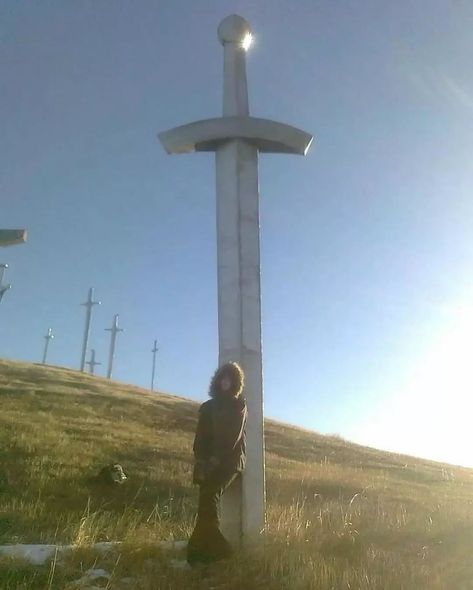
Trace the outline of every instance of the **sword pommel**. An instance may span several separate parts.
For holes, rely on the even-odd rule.
[[[248,41],[248,37],[251,36],[251,29],[249,23],[242,17],[238,15],[230,15],[221,21],[218,27],[218,35],[220,42],[224,45],[228,43],[238,44],[242,45]]]

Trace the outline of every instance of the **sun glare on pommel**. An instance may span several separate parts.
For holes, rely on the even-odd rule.
[[[242,44],[243,49],[246,51],[248,51],[253,42],[253,38],[252,34],[248,32],[243,39]]]

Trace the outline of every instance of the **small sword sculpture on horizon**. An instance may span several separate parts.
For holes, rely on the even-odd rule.
[[[151,386],[151,391],[154,391],[155,369],[156,369],[156,354],[159,350],[157,346],[157,340],[154,340],[154,348],[152,349],[153,357],[152,371]]]
[[[113,365],[115,353],[116,340],[118,332],[123,332],[124,330],[118,327],[119,314],[115,314],[113,320],[112,327],[104,330],[111,332],[111,338],[109,358],[108,368],[107,373],[107,378],[111,379],[113,369]]]
[[[44,336],[45,340],[45,345],[43,354],[42,365],[46,364],[47,355],[49,347],[49,344],[50,340],[54,339],[54,335],[52,334],[52,330],[53,329],[49,328],[47,334]]]
[[[92,375],[96,374],[95,373],[95,366],[101,365],[103,363],[98,362],[97,363],[95,359],[96,357],[95,349],[91,349],[91,355],[90,360],[85,363],[90,366],[89,367],[89,373]]]
[[[88,338],[89,340],[92,311],[93,306],[97,305],[101,305],[101,301],[93,301],[94,290],[91,286],[88,293],[88,300],[84,303],[80,304],[86,307],[86,317],[85,326],[82,349],[80,370],[84,373],[86,361],[86,355],[88,344]]]

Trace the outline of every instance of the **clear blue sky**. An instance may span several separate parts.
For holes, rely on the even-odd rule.
[[[0,357],[40,362],[47,327],[55,330],[48,360],[53,364],[79,367],[85,309],[79,306],[93,285],[102,304],[94,313],[91,342],[105,370],[112,314],[118,313],[125,332],[118,339],[115,379],[148,387],[154,338],[159,341],[158,387],[202,401],[217,361],[216,262],[214,163],[212,155],[166,156],[155,136],[159,130],[221,113],[222,51],[215,33],[220,19],[236,11],[251,22],[256,40],[247,57],[251,113],[299,126],[317,137],[307,157],[264,156],[260,166],[265,407],[267,416],[375,446],[473,466],[471,447],[473,328],[473,69],[473,4],[468,0],[332,1],[253,1],[61,0],[42,2],[7,0],[0,7],[1,128],[0,143],[0,227],[27,227],[28,244],[0,250],[0,260],[10,265],[6,277],[14,286],[0,305]]]

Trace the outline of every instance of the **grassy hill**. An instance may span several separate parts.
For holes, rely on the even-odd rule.
[[[15,590],[37,588],[65,589],[67,582],[94,564],[113,569],[115,580],[108,588],[120,588],[119,578],[132,575],[139,590],[186,588],[337,590],[341,589],[414,590],[426,589],[473,590],[473,471],[375,450],[267,420],[266,425],[268,516],[267,532],[258,546],[244,550],[232,563],[215,566],[208,572],[174,570],[169,565],[170,554],[155,546],[157,541],[187,538],[192,527],[196,504],[196,489],[190,485],[192,439],[198,404],[182,398],[148,391],[70,370],[0,360],[0,543],[74,543],[80,547],[65,564],[42,568],[0,559],[0,588]],[[111,488],[90,481],[101,467],[119,461],[129,478],[124,485]],[[106,540],[124,541],[119,553],[99,558],[88,546],[93,542]]]

